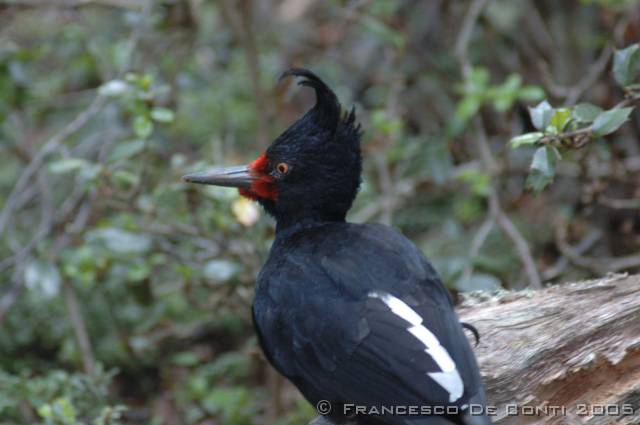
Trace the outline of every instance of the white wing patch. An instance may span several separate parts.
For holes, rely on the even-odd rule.
[[[379,299],[387,305],[393,313],[412,325],[406,329],[425,345],[425,352],[431,356],[439,367],[442,372],[433,372],[427,374],[436,382],[449,393],[449,402],[454,402],[462,396],[464,390],[464,386],[455,364],[447,351],[440,343],[435,335],[422,324],[422,319],[411,307],[401,300],[386,292],[375,291],[368,293],[369,297]]]

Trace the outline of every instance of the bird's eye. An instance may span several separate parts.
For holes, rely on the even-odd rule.
[[[287,163],[281,162],[276,165],[276,169],[279,174],[283,175],[287,174],[289,170],[289,166]]]

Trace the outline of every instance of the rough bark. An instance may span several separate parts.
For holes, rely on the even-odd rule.
[[[466,298],[458,312],[462,320],[475,326],[480,331],[481,341],[476,352],[487,387],[490,404],[497,409],[493,421],[502,424],[640,424],[640,276],[613,275],[603,279],[560,285],[537,291],[506,292],[491,296],[480,294],[474,294]],[[508,405],[513,413],[517,405],[520,416],[506,415]],[[529,416],[523,414],[526,408],[528,414],[537,407],[537,415]]]

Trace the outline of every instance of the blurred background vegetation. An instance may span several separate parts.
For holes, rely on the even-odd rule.
[[[364,128],[365,175],[361,192],[349,218],[355,222],[376,221],[396,226],[417,243],[431,259],[449,287],[456,291],[530,288],[640,267],[640,115],[624,108],[637,100],[638,42],[640,35],[640,2],[635,0],[473,0],[469,1],[315,0],[7,0],[0,2],[0,418],[1,424],[304,424],[314,410],[267,365],[257,347],[250,316],[254,280],[273,238],[273,224],[256,206],[229,189],[185,186],[179,176],[214,165],[246,163],[261,153],[272,140],[313,103],[313,93],[276,77],[291,65],[311,68],[333,85],[345,107],[355,105]],[[617,105],[613,113],[597,117]]]

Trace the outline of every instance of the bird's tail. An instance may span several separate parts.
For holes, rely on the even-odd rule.
[[[490,425],[492,422],[486,414],[486,411],[479,412],[475,409],[470,408],[459,414],[459,421],[461,425]],[[475,406],[483,406],[486,410],[487,403],[487,399],[485,391],[483,387],[481,387],[477,394],[470,398],[469,404]]]

